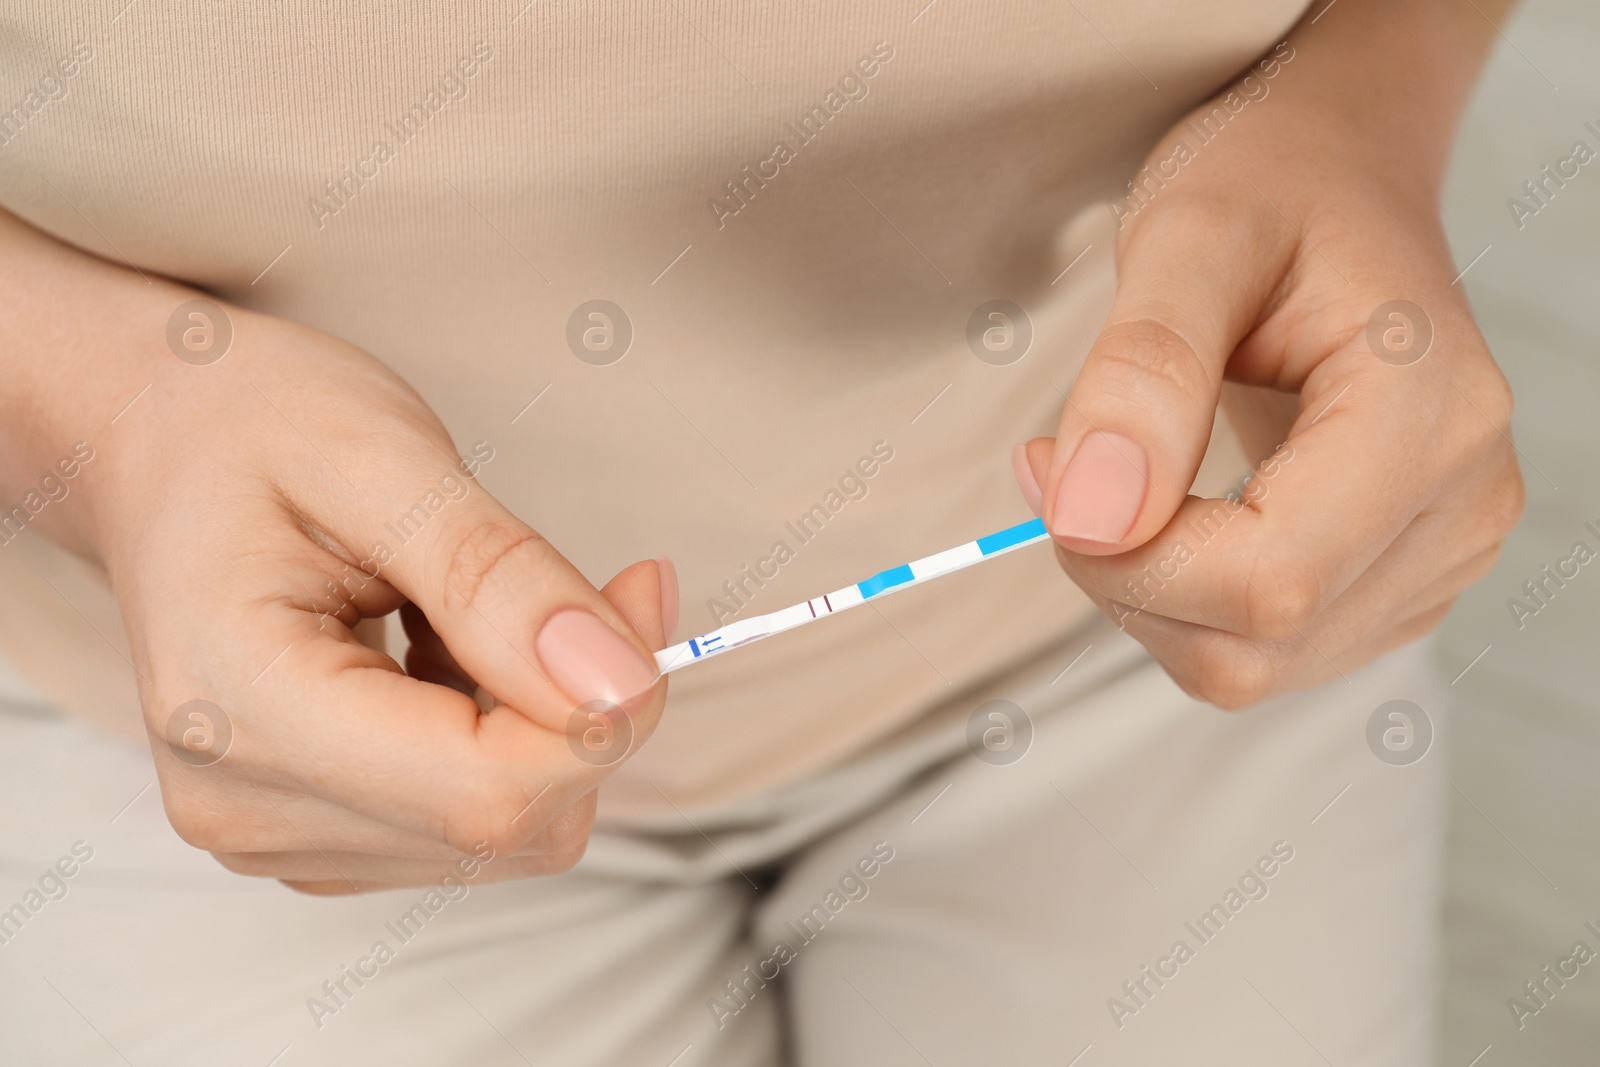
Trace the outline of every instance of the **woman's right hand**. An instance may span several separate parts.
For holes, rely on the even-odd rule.
[[[168,317],[198,293],[100,262],[1,217],[0,340],[29,363],[0,404],[30,430],[25,444],[14,427],[0,487],[10,490],[89,419],[108,427],[71,500],[50,517],[51,535],[105,564],[121,607],[167,815],[179,834],[237,872],[278,878],[303,891],[333,893],[435,882],[448,875],[484,881],[557,872],[573,866],[587,845],[598,781],[653,730],[666,696],[650,655],[674,622],[677,589],[669,565],[641,561],[598,591],[547,542],[493,499],[469,474],[493,455],[493,442],[480,443],[465,462],[424,400],[378,361],[349,345],[296,324],[214,303],[233,335],[225,357],[208,364],[176,358],[165,340]],[[356,623],[402,609],[412,639],[409,670],[356,638]],[[110,426],[117,396],[132,396],[143,382],[150,388]],[[503,702],[483,712],[470,695],[477,682]]]

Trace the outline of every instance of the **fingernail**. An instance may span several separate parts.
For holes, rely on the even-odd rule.
[[[1027,504],[1036,516],[1042,516],[1042,491],[1027,460],[1025,444],[1017,444],[1013,451],[1013,459],[1014,475]]]
[[[670,643],[677,627],[680,606],[678,581],[674,564],[668,557],[661,557],[656,560],[658,568],[662,604],[661,611],[664,640]]]
[[[1147,460],[1145,452],[1137,442],[1120,434],[1094,432],[1085,437],[1063,474],[1057,490],[1050,527],[1053,535],[1103,543],[1116,543],[1128,533],[1138,516],[1145,495]]]
[[[569,609],[550,616],[535,640],[536,653],[551,681],[578,705],[597,700],[619,705],[650,687],[657,679],[658,673],[625,638],[595,615],[583,610]]]

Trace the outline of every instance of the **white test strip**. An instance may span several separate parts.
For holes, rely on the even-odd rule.
[[[910,587],[1050,538],[1041,519],[1035,519],[904,565],[881,572],[861,582],[771,613],[742,620],[654,653],[658,670],[664,674],[858,605],[891,592]]]

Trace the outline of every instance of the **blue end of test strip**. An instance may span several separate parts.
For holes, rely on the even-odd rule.
[[[887,590],[913,581],[915,577],[909,563],[884,571],[857,584],[857,590],[865,600]]]
[[[1047,531],[1042,519],[1036,519],[977,539],[976,543],[982,555],[987,556],[1029,540],[1045,536]]]
[[[975,548],[981,557],[986,557],[1047,536],[1045,525],[1039,518],[981,538],[962,547],[968,549]],[[915,569],[922,564],[927,564],[940,557],[930,557],[930,559],[889,569],[858,583],[856,587],[863,600],[872,598],[899,586],[911,583],[919,579]],[[922,577],[928,577],[926,567]],[[960,548],[951,551],[960,552]]]

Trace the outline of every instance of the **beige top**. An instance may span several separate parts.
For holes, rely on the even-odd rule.
[[[573,2],[182,4],[145,0],[87,5],[21,0],[3,18],[0,111],[0,204],[59,238],[345,338],[383,358],[427,397],[465,451],[481,439],[495,449],[480,481],[558,546],[597,585],[634,559],[671,555],[682,579],[682,638],[742,614],[772,610],[1030,517],[1009,473],[1012,444],[1053,430],[1067,388],[1109,305],[1114,229],[1105,202],[1169,123],[1283,37],[1305,0],[1033,0],[791,4],[688,0],[658,4]],[[1014,554],[675,675],[662,728],[607,786],[606,811],[618,819],[703,809],[823,769],[1000,680],[1020,660],[1077,653],[1063,638],[1093,610],[1042,547]],[[105,580],[29,533],[0,552],[0,644],[42,691],[69,710],[131,724],[133,689]],[[981,361],[968,344],[969,318],[997,298],[1024,308],[1033,337],[1022,359]],[[1214,452],[1201,485],[1215,489],[1243,473],[1242,460]],[[607,319],[574,313],[596,299],[623,309]]]

